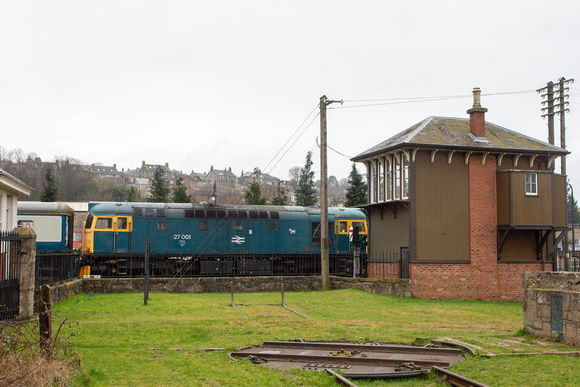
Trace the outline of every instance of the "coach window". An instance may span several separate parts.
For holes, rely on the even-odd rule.
[[[243,231],[243,223],[241,222],[234,222],[233,225],[233,230],[236,231]]]
[[[157,229],[163,231],[167,230],[168,228],[168,223],[165,221],[161,221],[157,222]]]
[[[96,224],[95,229],[111,229],[112,227],[112,218],[98,218]]]
[[[277,230],[277,223],[268,223],[268,224],[267,228],[269,232],[276,232]]]
[[[198,222],[198,227],[197,225],[198,231],[207,231],[208,229],[208,223],[206,222]]]

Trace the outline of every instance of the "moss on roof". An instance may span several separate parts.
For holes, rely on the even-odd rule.
[[[432,148],[436,147],[458,149],[530,153],[544,153],[552,155],[568,154],[569,152],[561,148],[532,138],[491,123],[486,122],[486,136],[484,140],[476,138],[470,134],[469,118],[429,117],[358,155],[351,160],[359,161],[378,154],[404,147],[425,147]]]

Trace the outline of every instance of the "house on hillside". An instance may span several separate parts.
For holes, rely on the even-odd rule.
[[[92,164],[86,169],[99,179],[109,179],[116,182],[120,180],[121,175],[117,169],[116,164],[112,166],[105,166],[96,164]]]
[[[553,171],[553,160],[570,152],[485,121],[486,108],[480,106],[480,90],[475,88],[473,107],[467,111],[469,118],[429,117],[353,158],[366,166],[369,186],[367,212],[369,224],[369,252],[371,256],[379,252],[396,250],[409,259],[409,275],[414,296],[425,298],[456,298],[498,300],[522,300],[522,272],[552,270],[557,244],[566,230],[566,177]]]
[[[222,183],[229,183],[234,185],[237,184],[237,177],[232,171],[231,167],[228,169],[220,170],[214,169],[213,164],[210,168],[210,172],[207,173],[206,177],[206,181],[211,183],[216,182],[219,184]]]
[[[168,163],[164,163],[166,165],[146,164],[144,160],[141,167],[139,171],[139,178],[144,178],[151,179],[155,173],[157,169],[162,169],[164,179],[172,179],[173,175]]]
[[[247,186],[255,181],[259,182],[261,186],[280,186],[280,180],[273,176],[266,173],[260,172],[260,175],[256,178],[254,172],[243,172],[238,180],[239,184]]]
[[[140,194],[143,200],[147,199],[151,197],[150,191],[151,183],[150,179],[146,178],[130,177],[125,177],[125,184],[129,187],[134,187]]]
[[[18,179],[2,169],[0,169],[0,232],[11,231],[17,227],[17,211],[18,195],[30,196],[33,189]]]

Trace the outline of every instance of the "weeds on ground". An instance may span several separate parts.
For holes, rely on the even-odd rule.
[[[72,324],[62,321],[58,326],[53,336],[52,342],[41,351],[38,319],[24,321],[20,320],[0,322],[0,386],[64,386],[69,385],[72,378],[80,367],[80,361],[70,342],[70,337],[64,338],[60,337],[61,327],[71,328]]]

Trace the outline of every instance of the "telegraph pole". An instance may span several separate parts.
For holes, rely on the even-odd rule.
[[[575,79],[566,79],[563,77],[559,79],[557,85],[550,81],[546,87],[536,90],[540,93],[547,92],[541,96],[547,99],[541,103],[548,106],[541,108],[542,112],[547,111],[541,118],[548,117],[548,135],[550,144],[554,145],[554,115],[557,114],[560,116],[560,147],[566,150],[565,127],[565,113],[571,111],[566,107],[569,103],[566,99],[570,97],[565,93],[569,90],[568,83],[573,83]],[[563,240],[564,266],[564,270],[569,270],[568,247],[568,230],[566,230]],[[561,174],[567,176],[566,159],[566,155],[561,155]],[[566,201],[568,201],[568,181],[566,184]],[[554,84],[558,89],[554,92]],[[553,97],[556,92],[558,97]],[[568,211],[565,212],[567,216]]]
[[[324,94],[320,99],[320,132],[321,142],[320,146],[321,150],[320,154],[321,166],[321,186],[320,197],[321,217],[320,221],[321,233],[321,268],[322,290],[330,290],[329,269],[329,249],[328,226],[328,218],[327,173],[327,123],[326,114],[327,106],[333,103],[340,102],[342,105],[342,101],[327,100],[327,98]]]

